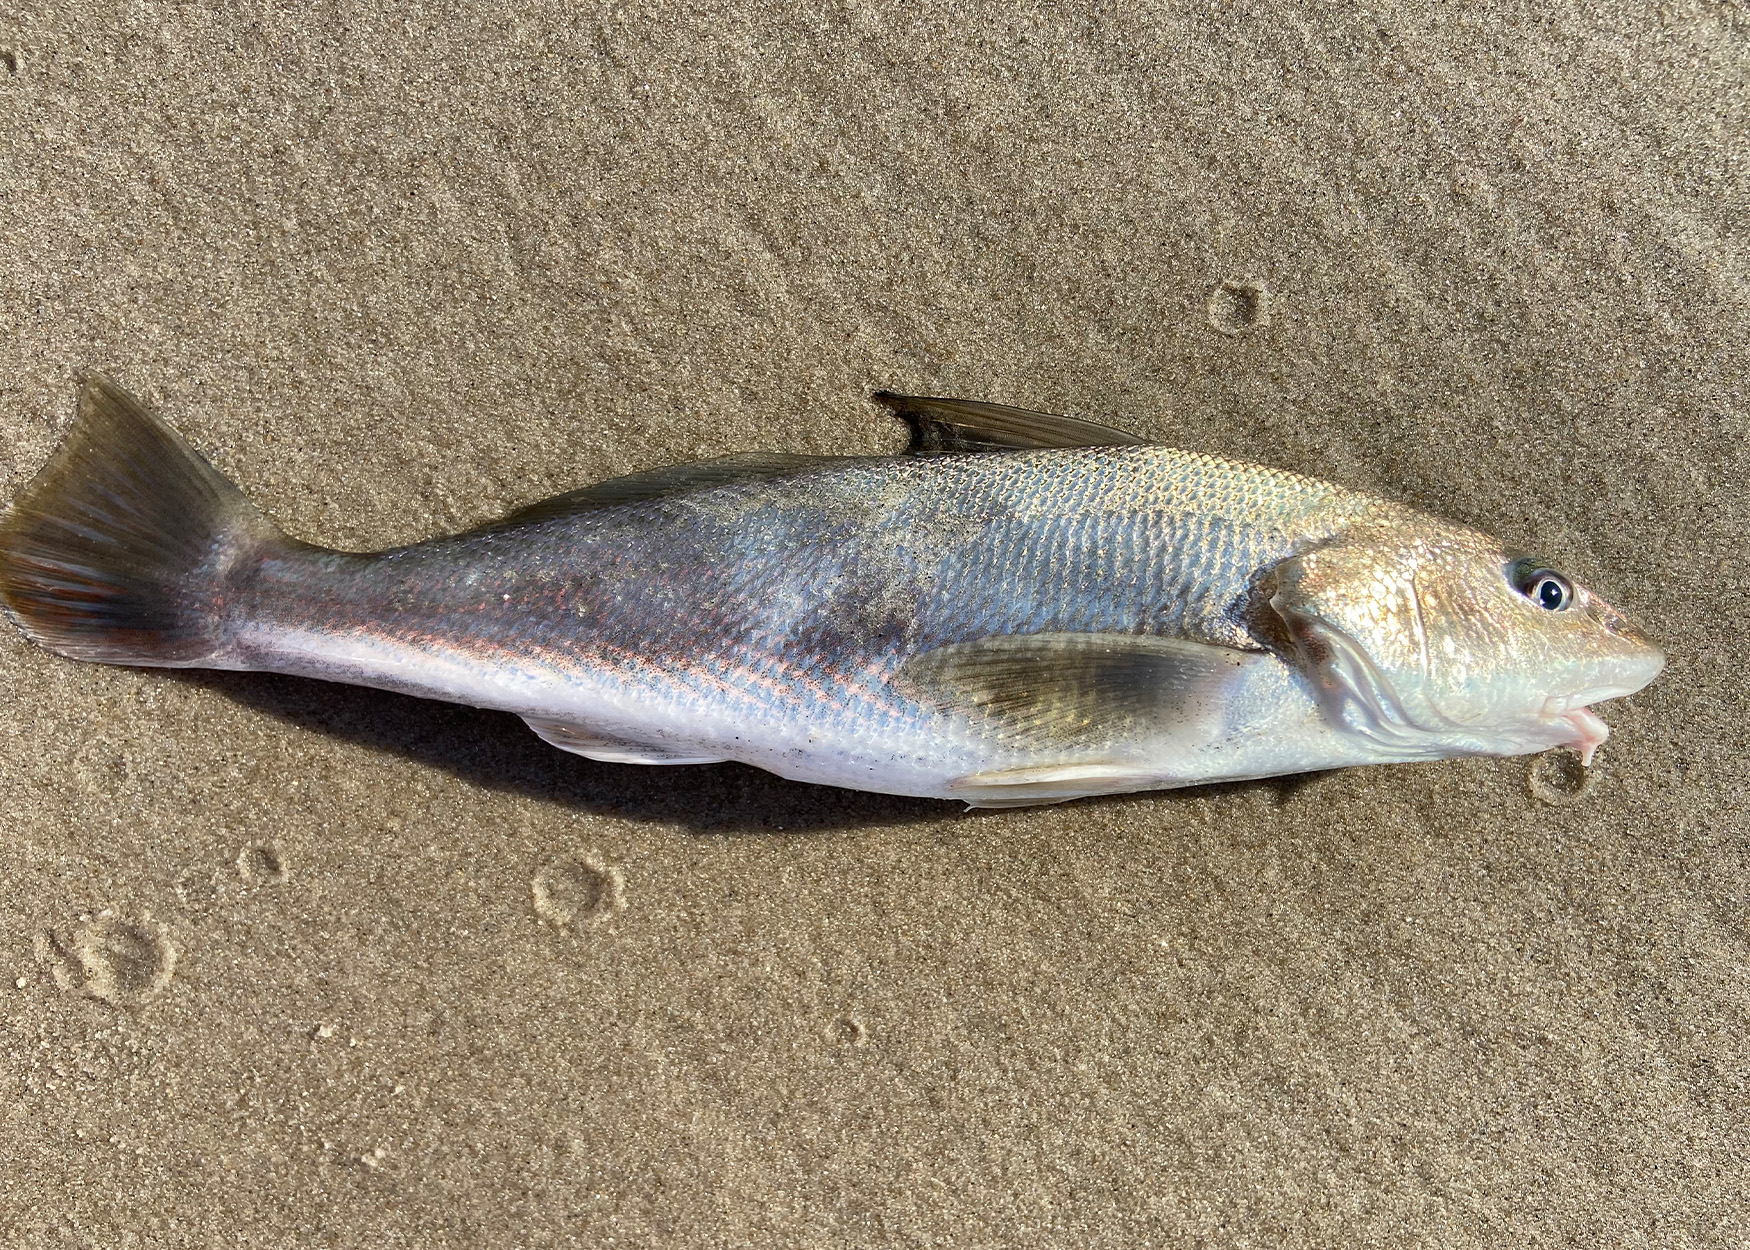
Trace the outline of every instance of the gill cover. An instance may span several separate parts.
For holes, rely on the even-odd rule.
[[[1451,754],[1454,733],[1462,736],[1465,726],[1442,710],[1431,688],[1427,633],[1416,575],[1420,557],[1413,544],[1350,541],[1319,548],[1277,564],[1270,606],[1285,625],[1299,669],[1315,684],[1333,722],[1407,758]]]

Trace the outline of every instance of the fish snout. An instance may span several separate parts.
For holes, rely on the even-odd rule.
[[[1618,646],[1613,649],[1639,673],[1646,673],[1635,686],[1636,690],[1653,680],[1664,667],[1666,658],[1664,650],[1641,626],[1615,607],[1602,601],[1594,601],[1594,615],[1598,623]]]
[[[1644,629],[1622,612],[1608,605],[1603,605],[1599,616],[1600,622],[1607,631],[1618,638],[1633,645],[1658,650],[1658,646]]]

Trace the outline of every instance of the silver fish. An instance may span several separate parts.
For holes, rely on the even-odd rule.
[[[599,760],[657,765],[742,760],[791,779],[998,807],[1364,764],[1579,747],[1587,761],[1609,731],[1587,705],[1637,692],[1662,670],[1662,651],[1609,604],[1545,564],[1466,527],[1295,474],[1157,446],[1093,423],[964,401],[879,395],[914,427],[909,454],[863,458],[753,453],[620,478],[552,498],[470,531],[368,555],[328,550],[287,537],[171,428],[106,378],[87,377],[74,430],[0,523],[0,599],[28,636],[64,656],[106,663],[269,671],[340,681],[515,712],[552,745]]]

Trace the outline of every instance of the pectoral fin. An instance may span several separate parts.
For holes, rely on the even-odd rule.
[[[533,732],[554,747],[602,762],[655,765],[706,764],[724,762],[722,756],[684,752],[604,734],[572,724],[529,717],[524,720]]]
[[[909,396],[883,391],[872,396],[909,424],[913,436],[907,454],[1102,446],[1139,445],[1148,441],[1132,433],[1083,420],[991,403],[950,398]]]
[[[896,679],[944,709],[987,721],[997,737],[1025,746],[1063,749],[1158,738],[1193,739],[1213,733],[1218,724],[1223,692],[1244,667],[1264,654],[1180,639],[1114,634],[1046,633],[997,636],[923,652],[902,664]]]

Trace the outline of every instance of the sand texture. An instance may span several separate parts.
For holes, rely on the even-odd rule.
[[[1541,549],[1642,619],[1672,655],[1655,686],[1602,712],[1616,732],[1583,794],[1556,759],[1461,761],[999,813],[811,788],[736,766],[643,770],[560,755],[507,716],[289,679],[84,667],[0,633],[0,1246],[845,1247],[1742,1246],[1750,1226],[1750,832],[1746,832],[1750,250],[1750,10],[1732,0],[1580,5],[1414,3],[1318,15],[1297,4],[611,5],[588,3],[205,5],[12,0],[0,22],[0,501],[24,485],[72,421],[75,370],[101,366],[155,405],[297,537],[359,549],[415,540],[614,473],[731,451],[883,452],[904,442],[871,390],[961,394],[1069,413],[1398,498]]]

